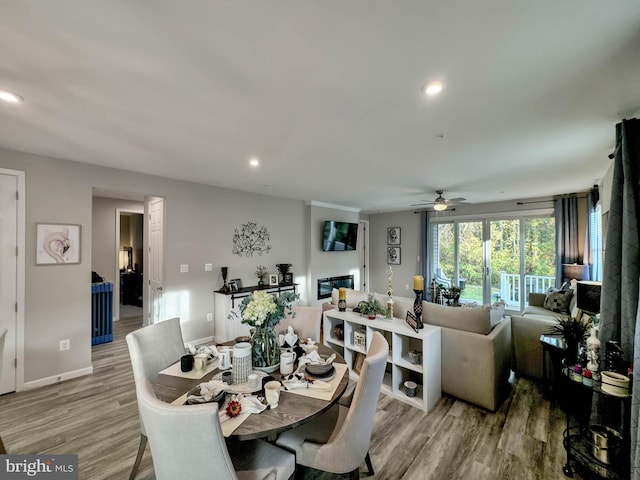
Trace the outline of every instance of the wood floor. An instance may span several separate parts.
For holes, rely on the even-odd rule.
[[[379,399],[370,451],[376,473],[372,479],[406,480],[441,479],[537,479],[542,480],[565,479],[561,469],[565,459],[562,443],[564,416],[556,403],[543,400],[540,386],[525,379],[515,379],[511,395],[497,412],[491,413],[445,395],[429,415],[383,394]],[[79,455],[80,480],[127,479],[137,450],[139,435],[138,417],[132,373],[124,335],[140,326],[141,318],[128,318],[115,323],[115,342],[93,347],[94,374],[34,390],[0,396],[0,432],[9,453],[33,454],[42,453],[75,453]],[[147,448],[137,479],[150,480],[155,478],[150,454]],[[327,480],[336,477],[305,468],[305,478]],[[363,478],[367,469],[362,465],[361,471]]]

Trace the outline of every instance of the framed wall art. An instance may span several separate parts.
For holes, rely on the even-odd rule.
[[[278,286],[279,283],[278,278],[278,274],[269,274],[269,286]]]
[[[389,227],[387,230],[387,244],[390,245],[400,245],[401,243],[401,231],[400,227]]]
[[[400,247],[388,247],[387,250],[387,263],[391,265],[400,265],[401,261],[401,252]]]
[[[36,265],[50,265],[81,264],[81,225],[71,224],[62,224],[40,223],[36,225]]]

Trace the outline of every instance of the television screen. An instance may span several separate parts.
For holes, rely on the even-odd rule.
[[[337,221],[325,221],[323,230],[322,243],[322,251],[351,251],[356,250],[357,242],[357,236],[358,224],[354,223],[341,222]]]

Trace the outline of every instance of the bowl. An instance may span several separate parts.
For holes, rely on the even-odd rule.
[[[629,379],[627,376],[611,371],[603,371],[601,374],[601,389],[605,392],[612,395],[621,397],[628,396],[629,392]]]
[[[310,363],[306,363],[306,371],[312,375],[323,375],[329,372],[329,370],[333,367],[332,363],[328,364]],[[321,359],[325,360],[329,357],[325,355],[321,355]]]

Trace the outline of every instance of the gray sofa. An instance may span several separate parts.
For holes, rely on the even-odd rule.
[[[423,301],[423,321],[428,324],[440,326],[442,330],[441,343],[441,370],[442,392],[493,411],[497,409],[509,392],[509,384],[511,352],[511,326],[509,317],[503,317],[503,307],[451,307]],[[407,310],[413,311],[413,298],[394,297],[394,317],[405,319]],[[358,302],[367,299],[368,294],[355,290],[347,290],[347,308],[354,308]],[[322,305],[324,310],[337,308],[337,289],[332,296],[332,300]],[[384,307],[387,295],[374,293],[372,298],[377,298]]]
[[[552,311],[544,307],[545,293],[530,293],[528,299],[529,304],[520,315],[511,315],[512,351],[512,368],[517,375],[535,379],[542,379],[543,375],[542,364],[542,347],[540,343],[540,336],[548,332],[550,328],[557,324],[557,319],[566,318],[570,315],[575,316],[577,312],[576,301],[576,296],[572,295],[569,307],[570,313],[560,313]]]
[[[423,301],[423,319],[425,323],[440,326],[442,330],[442,388],[443,392],[487,409],[493,411],[500,407],[510,390],[509,378],[510,374],[511,344],[511,323],[509,317],[503,317],[503,306],[465,307],[452,307]]]

